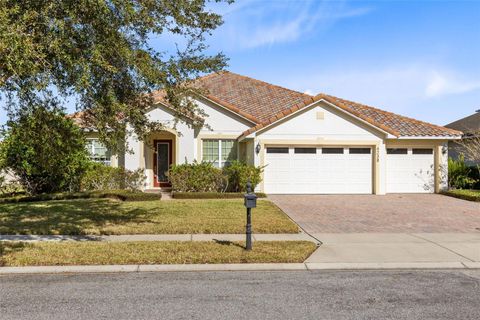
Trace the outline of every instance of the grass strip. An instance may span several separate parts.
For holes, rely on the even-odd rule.
[[[316,244],[306,241],[262,241],[254,242],[253,251],[244,251],[244,243],[227,241],[221,242],[178,242],[171,241],[167,242],[46,242],[32,243],[6,242],[0,243],[0,266],[43,266],[76,265],[114,265],[137,264],[211,264],[234,263],[302,263],[316,248]]]
[[[458,189],[456,190],[451,190],[443,192],[441,193],[445,195],[465,200],[477,202],[480,202],[480,190],[470,190]]]

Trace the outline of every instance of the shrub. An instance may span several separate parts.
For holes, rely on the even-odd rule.
[[[261,175],[263,168],[251,165],[235,160],[223,169],[224,173],[228,179],[228,186],[227,190],[231,192],[246,192],[246,187],[247,181],[250,181],[253,189],[261,182]]]
[[[168,173],[169,180],[172,186],[172,191],[183,192],[219,192],[224,191],[226,184],[226,179],[221,169],[214,167],[212,163],[206,162],[202,162],[200,163],[195,161],[190,164],[184,164],[172,166]]]
[[[2,167],[7,168],[14,174],[27,193],[34,194],[78,190],[80,178],[88,165],[88,159],[83,132],[74,124],[72,120],[65,117],[65,113],[57,108],[51,110],[43,106],[32,106],[32,108],[19,115],[16,119],[7,122],[7,129],[3,132],[4,138],[0,146],[0,162]]]
[[[15,181],[6,181],[5,177],[4,177],[0,175],[0,197],[11,196],[13,196],[24,193],[23,187],[17,182]]]
[[[113,167],[105,165],[106,164],[91,162],[81,180],[81,190],[87,191],[96,190],[117,190],[124,189],[134,191],[138,191],[142,189],[145,181],[145,176],[142,169],[132,171],[119,167]]]
[[[471,177],[472,171],[470,167],[465,164],[463,155],[460,155],[458,160],[451,158],[448,159],[448,176],[449,186],[452,188],[459,189],[468,188],[472,186],[476,181],[475,179]]]
[[[479,190],[480,188],[480,165],[478,165],[470,167],[471,171],[469,175],[469,177],[476,181],[470,186],[473,189]]]
[[[173,192],[173,198],[178,199],[231,199],[235,198],[239,199],[244,197],[244,193],[223,192]],[[256,193],[258,198],[266,198],[266,193]]]

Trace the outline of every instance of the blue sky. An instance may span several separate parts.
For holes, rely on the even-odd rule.
[[[222,51],[230,58],[228,70],[311,94],[323,92],[381,108],[393,112],[442,125],[472,113],[480,107],[480,1],[380,1],[239,0],[231,5],[212,5],[212,9],[224,14],[225,23],[208,38],[211,52]],[[173,37],[155,38],[152,43],[160,51],[172,45]],[[2,111],[0,121],[4,123],[5,115]]]
[[[223,6],[225,23],[211,38],[212,49],[223,50],[230,59],[229,70],[303,92],[314,93],[324,92],[423,120],[443,125],[480,109],[480,1],[320,1],[244,0],[227,7]]]

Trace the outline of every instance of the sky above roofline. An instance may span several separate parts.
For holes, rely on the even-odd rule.
[[[211,43],[212,50],[223,50],[230,59],[229,70],[268,82],[310,94],[326,93],[432,123],[443,125],[473,113],[480,108],[480,17],[480,1],[292,1],[246,0],[223,8],[225,24],[214,33]]]
[[[480,12],[480,1],[355,1],[287,0],[238,0],[233,5],[212,4],[212,9],[224,15],[225,24],[217,30],[207,39],[212,53],[222,51],[229,57],[229,65],[227,69],[237,73],[313,95],[325,93],[377,107],[389,111],[440,125],[446,124],[471,114],[480,107]],[[151,43],[159,51],[171,50],[176,42],[182,44],[180,39],[166,35],[152,39]],[[5,111],[0,111],[0,124],[5,122]],[[67,103],[68,112],[74,110],[73,103]]]

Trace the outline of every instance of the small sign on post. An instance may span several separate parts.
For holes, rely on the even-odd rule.
[[[252,241],[251,237],[252,233],[251,222],[251,209],[256,207],[257,196],[252,192],[252,186],[250,181],[248,181],[246,186],[247,192],[244,196],[244,204],[247,210],[246,236],[246,250],[251,250],[252,248]]]

